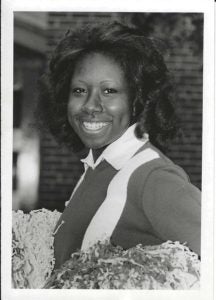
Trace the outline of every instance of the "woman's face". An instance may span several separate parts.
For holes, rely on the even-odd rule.
[[[129,94],[128,85],[126,81],[122,70],[118,64],[113,59],[98,53],[92,53],[84,57],[76,66],[71,82],[68,106],[68,119],[72,127],[87,148],[98,149],[111,143],[120,137],[130,125],[131,117],[131,104],[129,100]]]

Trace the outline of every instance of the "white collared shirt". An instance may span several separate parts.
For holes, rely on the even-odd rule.
[[[105,159],[111,166],[117,170],[120,170],[125,164],[138,150],[140,148],[148,141],[148,134],[144,134],[144,136],[142,139],[138,139],[135,135],[134,131],[137,124],[133,124],[124,132],[120,138],[116,140],[108,146],[105,149],[95,162],[94,162],[92,150],[91,148],[86,158],[80,160],[84,165],[84,172],[77,183],[68,202],[66,200],[65,206],[67,206],[69,202],[72,198],[75,192],[83,180],[88,169],[90,167],[94,169]]]
[[[148,136],[149,135],[145,134],[144,138],[140,139],[137,138],[134,131],[137,124],[133,124],[124,132],[122,136],[105,148],[105,149],[95,162],[94,162],[92,150],[91,148],[87,156],[87,157],[81,160],[84,164],[85,171],[90,167],[93,169],[97,167],[103,160],[105,160],[117,170],[120,170],[124,165],[138,150],[141,147],[148,141]]]

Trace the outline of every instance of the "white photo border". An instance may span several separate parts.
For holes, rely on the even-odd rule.
[[[127,300],[152,299],[169,300],[188,299],[205,300],[214,298],[214,245],[215,241],[214,236],[214,201],[214,156],[216,153],[214,146],[214,129],[215,125],[214,106],[214,4],[213,0],[162,0],[141,1],[127,0],[103,1],[95,0],[91,1],[87,0],[46,0],[40,1],[18,0],[2,0],[2,7],[1,64],[2,107],[1,108],[1,126],[2,131],[1,140],[1,154],[2,170],[1,174],[2,190],[2,214],[1,223],[2,227],[1,246],[1,276],[2,300],[21,299],[46,299],[53,300],[61,298],[65,300],[70,299],[74,299],[78,300],[85,299],[98,299],[103,300],[110,299]],[[139,290],[48,290],[32,289],[27,290],[15,289],[11,289],[11,253],[12,201],[12,136],[13,128],[12,123],[13,83],[13,11],[57,11],[102,12],[106,11],[113,12],[170,12],[181,13],[185,12],[204,13],[204,54],[203,59],[204,63],[203,82],[203,137],[202,160],[202,244],[201,252],[202,254],[201,271],[201,289],[196,291],[175,291],[159,290],[161,291]]]

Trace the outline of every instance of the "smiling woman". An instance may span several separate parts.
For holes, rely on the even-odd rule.
[[[178,122],[172,102],[172,86],[169,72],[156,43],[153,39],[145,37],[140,30],[116,22],[97,26],[89,26],[71,31],[61,40],[53,54],[48,71],[41,80],[41,106],[47,125],[58,141],[63,142],[75,151],[88,148],[88,156],[82,160],[85,170],[72,194],[69,202],[56,225],[54,242],[55,268],[59,267],[78,249],[87,249],[99,240],[109,239],[111,243],[127,249],[138,244],[147,245],[158,245],[168,240],[186,243],[190,249],[200,255],[200,191],[191,184],[185,172],[165,156],[163,151],[178,133]]]
[[[111,143],[121,136],[131,124],[131,108],[132,104],[129,100],[127,84],[124,74],[119,66],[114,60],[99,53],[92,53],[87,56],[77,64],[71,82],[71,90],[68,103],[68,118],[71,125],[74,130],[80,138],[85,146],[92,149],[94,157],[100,153],[104,147]],[[100,149],[101,151],[93,151],[96,149]]]

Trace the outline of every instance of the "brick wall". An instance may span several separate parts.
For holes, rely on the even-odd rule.
[[[46,207],[50,209],[57,208],[55,209],[61,210],[64,206],[64,202],[67,201],[82,171],[82,167],[78,157],[72,153],[67,149],[58,145],[48,133],[44,133],[41,139],[41,161],[40,188],[39,192],[40,206]]]
[[[183,142],[173,144],[167,155],[186,170],[194,184],[199,187],[201,186],[201,154],[202,112],[202,61],[199,56],[195,56],[190,46],[181,48],[173,48],[169,56],[166,60],[171,71],[174,71],[174,77],[176,84],[176,106],[177,110],[180,115],[185,131],[185,136]],[[40,201],[39,205],[51,209],[55,208],[62,210],[65,202],[69,197],[82,171],[82,166],[76,156],[68,150],[57,145],[50,134],[44,132],[41,138],[41,171],[39,197]],[[80,23],[91,22],[98,22],[110,19],[122,19],[126,20],[131,19],[131,14],[125,14],[93,13],[89,14],[81,13],[55,13],[53,12],[49,14],[49,23],[47,35],[48,37],[47,41],[48,47],[47,52],[48,56],[58,41],[63,35],[69,27],[73,27]]]
[[[184,135],[182,142],[173,144],[167,154],[172,159],[186,170],[193,184],[201,188],[201,174],[202,152],[202,61],[198,57],[194,56],[193,52],[189,47],[181,49],[174,49],[168,65],[175,75],[176,89],[176,109],[181,119]]]

